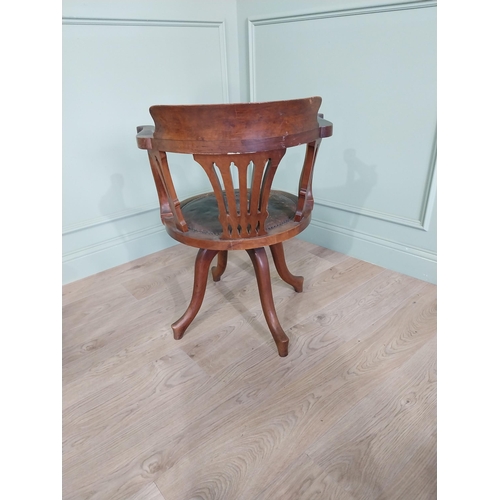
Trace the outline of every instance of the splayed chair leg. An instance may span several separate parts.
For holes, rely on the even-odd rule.
[[[265,249],[261,248],[251,249],[247,250],[253,264],[255,270],[261,302],[265,318],[278,349],[279,356],[283,357],[287,356],[289,339],[284,332],[279,322],[275,308],[272,293],[269,265]]]
[[[209,268],[212,260],[219,251],[215,250],[199,249],[195,262],[194,283],[191,301],[186,311],[181,318],[171,325],[174,333],[174,339],[178,340],[181,339],[185,331],[194,319],[202,304],[206,289]]]
[[[285,282],[289,284],[294,288],[296,292],[303,292],[303,284],[304,278],[301,276],[296,276],[291,274],[286,264],[283,246],[282,242],[270,246],[271,251],[275,265],[279,275]]]
[[[213,280],[216,282],[220,281],[220,279],[226,269],[228,256],[228,251],[219,251],[218,254],[218,261],[217,266],[212,267],[211,271],[212,271]]]

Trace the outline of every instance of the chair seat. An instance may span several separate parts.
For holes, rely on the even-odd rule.
[[[216,199],[214,193],[206,193],[188,199],[181,202],[181,208],[187,225],[190,231],[200,233],[198,237],[203,238],[206,234],[206,238],[211,240],[215,237],[219,237],[222,233],[222,227],[219,221],[219,211]],[[265,223],[266,232],[272,232],[281,226],[287,225],[293,222],[297,205],[297,196],[287,192],[271,190],[268,205],[268,209],[269,215]],[[237,205],[239,207],[239,191],[235,190]]]

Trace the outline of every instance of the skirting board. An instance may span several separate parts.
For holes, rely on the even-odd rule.
[[[435,284],[437,280],[437,264],[435,254],[418,249],[411,248],[362,233],[349,231],[334,225],[313,220],[309,226],[299,237],[304,240],[404,274]],[[157,231],[123,241],[118,245],[112,245],[67,261],[63,263],[63,285],[72,282],[150,254],[172,246],[178,243],[167,235],[165,228],[161,227]]]
[[[389,241],[370,235],[345,229],[331,224],[313,220],[309,226],[299,237],[304,240],[351,256],[361,260],[435,284],[437,283],[437,263],[436,254],[420,249],[405,246],[399,243]]]
[[[167,233],[164,227],[160,225],[158,230],[150,231],[139,231],[136,237],[128,235],[117,244],[109,245],[97,246],[95,251],[90,251],[82,252],[83,255],[64,261],[62,273],[63,277],[63,285],[89,276],[156,252],[177,244]]]

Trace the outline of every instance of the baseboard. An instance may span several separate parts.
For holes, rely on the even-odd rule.
[[[134,260],[177,244],[168,234],[162,224],[157,224],[155,226],[107,240],[101,243],[64,255],[63,262],[63,285]]]
[[[354,231],[332,224],[313,220],[309,226],[299,237],[304,240],[401,273],[435,284],[437,280],[437,265],[436,254],[428,251],[407,246],[358,231]],[[178,242],[168,236],[163,226],[156,226],[110,240],[103,244],[95,245],[70,254],[66,254],[63,263],[63,285],[72,282],[150,254],[172,246]]]
[[[309,226],[299,237],[307,241],[351,256],[388,269],[392,270],[432,283],[437,284],[437,261],[436,254],[422,249],[415,248],[357,231],[353,231],[333,224],[313,220]]]

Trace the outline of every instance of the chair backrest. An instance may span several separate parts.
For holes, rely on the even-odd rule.
[[[267,207],[273,179],[277,168],[288,147],[308,143],[299,189],[296,220],[300,220],[313,203],[311,185],[314,162],[321,138],[332,134],[331,124],[317,115],[322,98],[313,97],[303,99],[258,103],[207,105],[160,105],[151,107],[150,112],[156,128],[138,127],[138,146],[149,151],[151,165],[159,196],[163,222],[173,221],[179,230],[188,231],[169,171],[166,152],[189,153],[203,167],[212,185],[219,209],[219,218],[222,228],[222,238],[229,239],[252,237],[265,234],[265,220],[268,215]],[[232,164],[237,168],[237,188],[231,174]],[[253,175],[248,175],[251,166]]]

